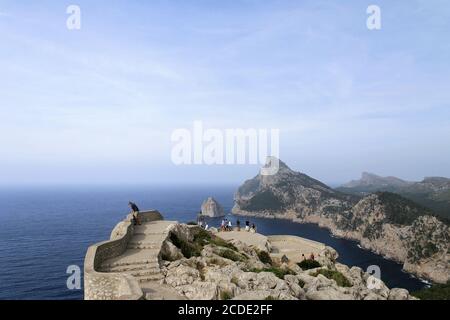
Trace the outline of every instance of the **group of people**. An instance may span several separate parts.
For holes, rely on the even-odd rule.
[[[206,230],[210,229],[209,228],[209,225],[205,222],[204,218],[205,217],[200,214],[202,213],[200,213],[197,218],[197,225]]]
[[[314,253],[311,253],[310,258],[309,256],[309,260],[315,261],[313,260],[315,260],[315,256]],[[307,260],[306,256],[304,255],[306,254],[302,254],[302,259],[303,261]],[[320,257],[319,253],[318,256]]]
[[[132,212],[132,220],[135,225],[142,225],[139,217],[139,209],[136,204],[130,201],[128,204]],[[233,226],[232,221],[226,218],[222,220],[221,225],[219,231],[233,231]],[[209,227],[205,221],[203,216],[200,213],[197,218],[197,225],[204,229],[208,231]],[[245,223],[245,231],[255,233],[257,232],[256,226],[253,222],[250,226],[250,222],[248,219]],[[236,230],[241,232],[241,224],[240,220],[236,220]]]
[[[221,224],[220,231],[231,231],[235,230],[233,228],[232,221],[225,218],[226,219],[223,219]],[[256,225],[253,223],[250,227],[250,221],[247,220],[245,223],[245,231],[249,232],[256,233],[257,229],[256,230]],[[241,231],[241,224],[240,220],[237,220],[236,223],[236,231]]]

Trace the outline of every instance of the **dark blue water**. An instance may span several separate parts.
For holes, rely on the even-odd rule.
[[[224,207],[227,212],[231,211],[234,187],[144,187],[88,188],[78,187],[0,190],[0,299],[83,299],[83,290],[69,290],[66,285],[68,275],[66,271],[68,266],[77,265],[83,270],[84,256],[89,245],[108,239],[112,228],[128,213],[127,202],[132,199],[143,209],[158,209],[163,213],[166,219],[186,222],[194,220],[203,200],[213,195]],[[401,271],[401,265],[388,261],[377,255],[357,247],[355,242],[331,237],[328,231],[309,224],[298,224],[287,221],[251,218],[251,221],[257,224],[259,232],[267,235],[276,234],[284,234],[297,235],[325,243],[335,248],[340,254],[339,261],[345,264],[359,266],[365,269],[370,265],[380,265],[383,280],[389,287],[402,287],[413,291],[425,286],[422,282]],[[216,219],[209,223],[218,225],[220,221]]]

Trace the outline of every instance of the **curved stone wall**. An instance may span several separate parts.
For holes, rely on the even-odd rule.
[[[114,273],[101,273],[97,271],[99,267],[105,260],[119,256],[126,250],[128,243],[134,232],[134,227],[132,221],[132,216],[130,213],[124,221],[120,222],[114,229],[111,235],[111,240],[95,244],[89,247],[85,258],[84,269],[84,284],[85,300],[138,300],[143,298],[143,293],[136,279],[130,275]],[[157,211],[145,211],[139,213],[139,219],[144,222],[163,220],[162,215]]]

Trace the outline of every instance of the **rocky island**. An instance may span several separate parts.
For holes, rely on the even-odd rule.
[[[279,161],[280,168],[277,174],[270,176],[259,175],[245,182],[236,192],[233,213],[239,215],[289,219],[301,223],[314,223],[330,230],[332,234],[340,237],[359,241],[362,247],[369,249],[388,258],[402,263],[405,270],[418,276],[439,283],[446,283],[450,278],[449,255],[450,231],[448,220],[435,216],[432,211],[400,195],[387,192],[379,192],[362,196],[354,195],[335,190],[305,174],[293,171],[283,162]],[[392,178],[384,179],[401,186],[408,184]],[[374,178],[367,175],[364,178]]]
[[[201,207],[201,214],[202,216],[213,217],[221,217],[225,216],[223,208],[213,197],[209,197],[208,199],[204,201]]]
[[[173,221],[164,221],[162,215],[157,211],[139,212],[139,218],[143,225],[134,226],[130,215],[116,226],[112,232],[110,240],[89,247],[86,255],[84,268],[85,292],[85,299],[90,300],[244,300],[270,300],[274,299],[291,300],[401,300],[414,299],[406,289],[388,289],[382,281],[364,272],[359,267],[350,267],[336,262],[338,254],[335,250],[320,243],[293,236],[268,236],[242,231],[221,232],[207,231],[197,226],[183,224]],[[306,260],[304,256],[315,258]]]

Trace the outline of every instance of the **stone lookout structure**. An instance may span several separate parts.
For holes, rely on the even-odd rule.
[[[147,211],[138,213],[142,225],[133,226],[131,215],[127,216],[126,220],[119,223],[113,230],[109,241],[102,242],[89,247],[85,258],[84,273],[85,300],[138,300],[144,298],[146,292],[150,291],[163,277],[160,268],[160,254],[162,245],[170,233],[170,227],[177,222],[164,221],[163,216],[157,211]]]
[[[181,228],[198,228],[194,226],[181,225],[175,221],[165,221],[162,215],[156,210],[139,212],[139,220],[143,224],[135,226],[132,221],[132,215],[128,215],[126,219],[118,224],[112,231],[110,240],[93,245],[89,247],[85,258],[84,271],[84,288],[86,300],[138,300],[142,299],[159,300],[175,300],[186,299],[165,283],[163,270],[164,264],[163,255],[171,251],[169,240],[172,232]],[[323,244],[294,236],[275,236],[267,237],[256,233],[231,231],[233,232],[215,232],[216,236],[226,240],[237,240],[249,246],[269,252],[273,260],[287,258],[293,263],[301,261],[302,255],[317,254],[329,249],[335,252],[332,248],[327,247]]]

